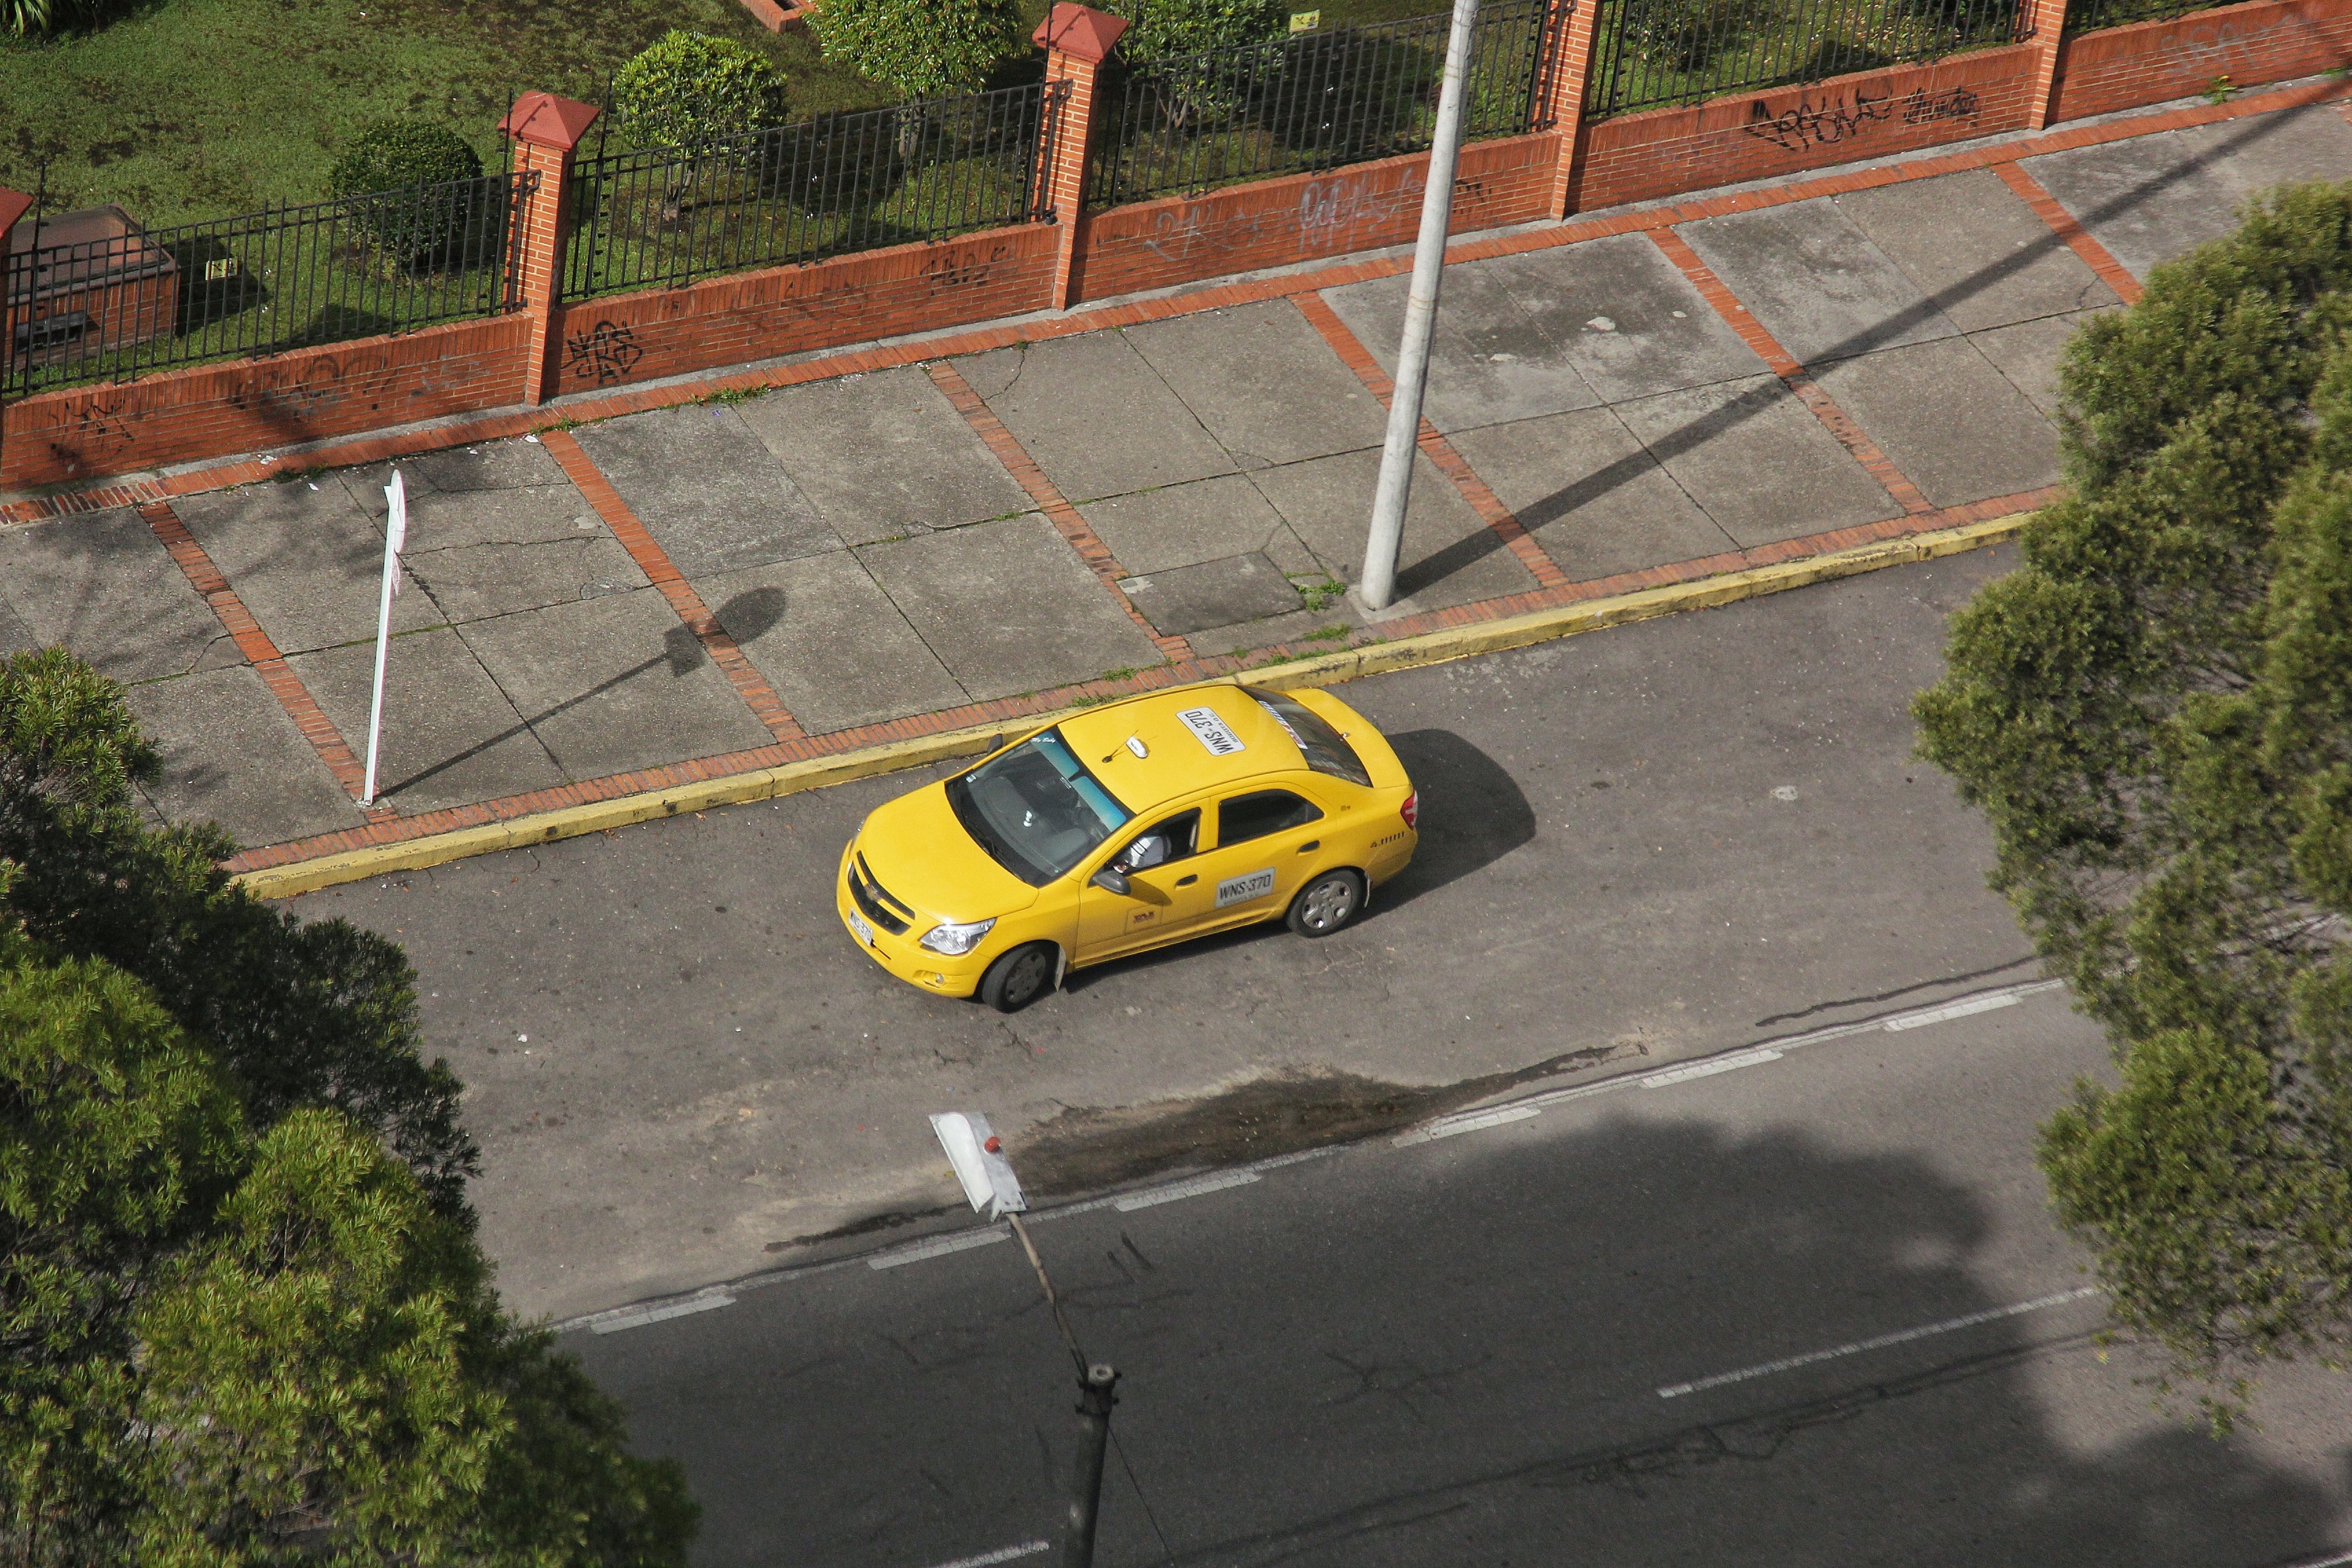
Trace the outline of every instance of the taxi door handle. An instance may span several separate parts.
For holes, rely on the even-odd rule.
[[[1300,847],[1297,852],[1301,854],[1310,853],[1321,847],[1319,839],[1307,842]]]
[[[1197,875],[1188,875],[1178,879],[1174,886],[1181,887],[1192,885],[1197,881]]]

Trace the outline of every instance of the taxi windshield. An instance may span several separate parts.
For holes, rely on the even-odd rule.
[[[1048,730],[947,784],[947,795],[961,825],[991,857],[1024,881],[1041,887],[1062,876],[1130,819],[1131,815],[1087,772],[1056,729]]]

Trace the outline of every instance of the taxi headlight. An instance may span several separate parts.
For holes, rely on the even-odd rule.
[[[934,927],[919,940],[922,947],[950,956],[961,956],[969,953],[996,923],[995,918],[973,922],[944,922]]]

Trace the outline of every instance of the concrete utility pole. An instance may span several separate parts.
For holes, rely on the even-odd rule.
[[[1100,1490],[1118,1373],[1108,1364],[1095,1363],[1086,1366],[1079,1384],[1079,1439],[1076,1450],[1063,1550],[1063,1568],[1092,1568]]]
[[[1360,591],[1365,608],[1385,609],[1391,601],[1424,395],[1429,349],[1436,312],[1465,112],[1466,76],[1480,0],[1454,0],[1439,106],[1383,453]]]

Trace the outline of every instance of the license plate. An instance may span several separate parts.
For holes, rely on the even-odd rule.
[[[869,923],[856,911],[848,911],[847,919],[853,930],[860,940],[871,946],[876,943],[876,934]]]

